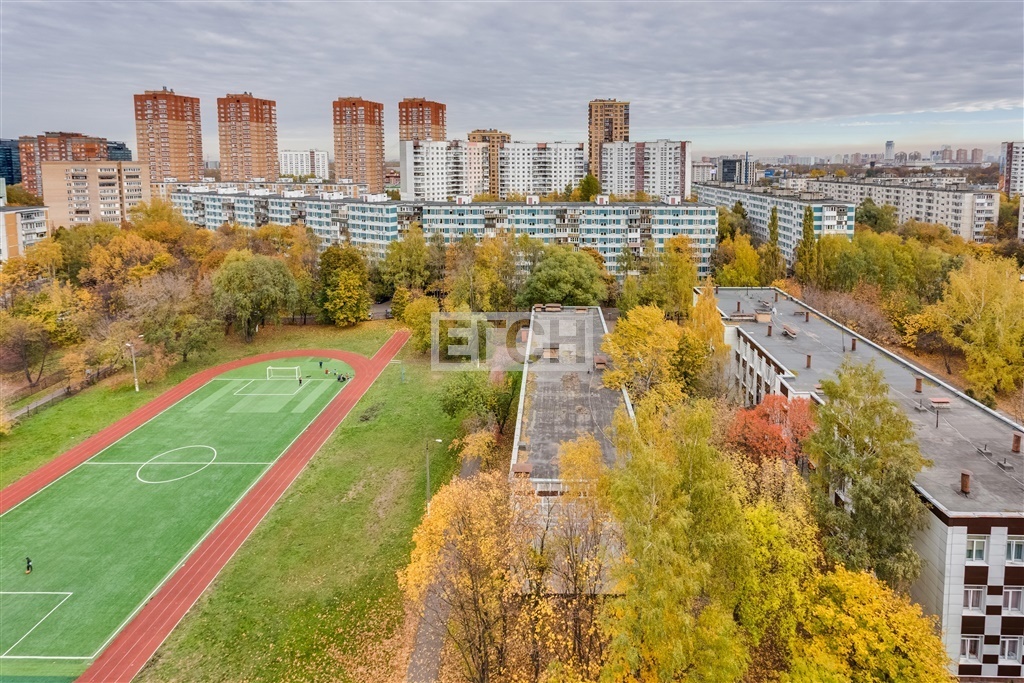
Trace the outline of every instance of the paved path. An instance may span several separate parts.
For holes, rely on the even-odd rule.
[[[333,350],[299,350],[268,353],[231,362],[198,373],[34,472],[0,491],[0,515],[61,477],[95,454],[223,372],[254,363],[299,355],[321,356],[343,360],[353,368],[356,375],[242,499],[114,640],[77,681],[112,683],[131,681],[152,657],[157,649],[336,428],[408,339],[408,331],[398,331],[369,359],[355,353]]]
[[[61,387],[47,394],[41,398],[37,399],[22,407],[16,410],[12,411],[8,414],[8,419],[14,420],[42,405],[67,392],[66,385]]]

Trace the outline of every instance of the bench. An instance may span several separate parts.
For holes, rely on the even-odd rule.
[[[796,338],[798,335],[798,330],[788,325],[783,324],[782,326],[783,330],[783,334],[791,338]]]

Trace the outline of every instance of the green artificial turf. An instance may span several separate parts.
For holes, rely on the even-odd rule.
[[[0,517],[0,681],[23,675],[66,675],[81,671],[147,598],[345,385],[323,375],[316,358],[304,356],[240,368],[213,380]],[[303,384],[294,379],[267,380],[265,366],[302,366]],[[337,361],[329,361],[330,368],[352,375],[351,368]],[[24,557],[33,557],[33,574],[24,574]]]

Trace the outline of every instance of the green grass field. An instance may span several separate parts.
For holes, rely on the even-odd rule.
[[[267,379],[264,363],[237,369],[213,380],[32,497],[0,517],[0,680],[13,680],[21,674],[69,676],[81,671],[165,578],[345,385],[324,376],[315,359],[303,357],[272,362],[276,366],[302,366],[303,385],[294,379]],[[33,557],[34,573],[24,574],[24,556]],[[329,367],[351,374],[351,369],[337,361],[329,361]],[[65,402],[71,409],[78,397]]]

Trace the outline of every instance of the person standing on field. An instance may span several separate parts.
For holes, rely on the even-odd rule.
[[[32,560],[28,557],[26,557],[26,569],[25,574],[29,574],[31,573],[33,569]]]

